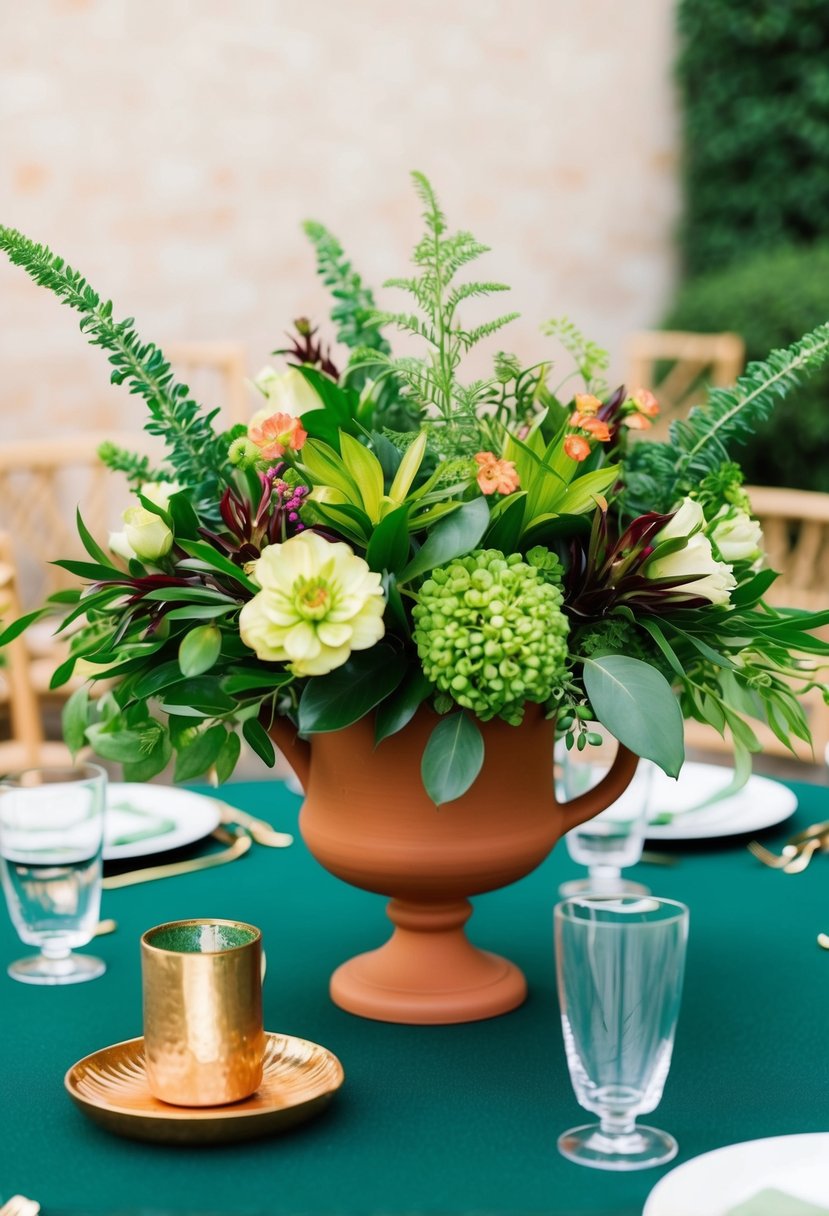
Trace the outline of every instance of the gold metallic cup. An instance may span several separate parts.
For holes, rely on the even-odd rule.
[[[205,1107],[230,1103],[249,1097],[261,1084],[265,1043],[262,1014],[261,973],[262,948],[260,930],[238,921],[197,919],[165,923],[147,931],[141,938],[143,989],[145,1060],[149,1090],[156,1098],[177,1106]]]

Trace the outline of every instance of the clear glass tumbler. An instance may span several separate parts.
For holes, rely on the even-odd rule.
[[[12,963],[7,970],[14,979],[31,984],[68,984],[94,979],[105,972],[105,964],[100,959],[71,952],[92,940],[100,916],[103,834],[106,803],[106,772],[98,766],[86,763],[72,767],[31,769],[0,781],[0,873],[11,919],[22,942],[40,947],[40,953]]]
[[[621,877],[621,870],[637,863],[641,858],[650,810],[653,769],[651,762],[640,760],[633,782],[618,800],[599,814],[565,834],[566,845],[572,860],[588,868],[588,877],[565,882],[558,890],[563,898],[582,894],[649,894],[648,887]],[[610,769],[616,750],[616,743],[598,723],[591,723],[589,729],[604,736],[602,746],[587,746],[583,751],[567,750],[561,741],[556,746],[556,773],[557,793],[560,801],[568,801],[595,787]]]
[[[567,899],[556,907],[554,915],[557,979],[566,1057],[572,1083],[579,1105],[599,1116],[600,1122],[574,1128],[559,1136],[558,1148],[565,1157],[580,1164],[608,1170],[635,1170],[663,1164],[677,1155],[677,1141],[668,1133],[636,1124],[636,1116],[655,1110],[660,1101],[670,1065],[681,998],[689,919],[687,907],[675,901],[646,897],[586,897]]]

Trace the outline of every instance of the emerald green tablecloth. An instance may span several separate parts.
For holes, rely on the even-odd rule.
[[[19,1191],[63,1212],[156,1211],[214,1213],[479,1213],[638,1212],[663,1171],[616,1175],[580,1168],[561,1159],[555,1148],[558,1133],[589,1118],[576,1104],[566,1071],[554,984],[551,914],[560,881],[577,873],[563,847],[522,883],[477,900],[469,935],[481,945],[507,954],[526,971],[532,994],[523,1008],[503,1018],[466,1026],[417,1028],[362,1021],[336,1009],[327,998],[327,976],[342,959],[385,939],[383,899],[347,887],[318,867],[299,839],[288,851],[256,849],[227,868],[105,894],[103,914],[118,919],[118,933],[93,944],[108,966],[106,977],[89,984],[53,990],[26,987],[1,975],[0,1198]],[[657,894],[678,898],[691,906],[691,933],[685,992],[672,1068],[662,1103],[650,1120],[678,1136],[681,1160],[727,1143],[756,1137],[829,1129],[829,954],[816,947],[816,933],[829,929],[829,857],[819,857],[805,874],[791,877],[762,868],[746,851],[742,840],[678,850],[675,867],[642,866],[633,872]],[[266,1026],[323,1043],[341,1057],[346,1085],[323,1116],[280,1138],[210,1150],[158,1147],[117,1139],[88,1123],[63,1092],[66,1067],[90,1051],[141,1033],[139,933],[168,919],[202,916],[239,918],[261,926],[269,961],[265,992]],[[300,800],[277,783],[239,784],[226,788],[228,800],[293,831]],[[797,784],[800,808],[795,819],[769,835],[772,841],[829,814],[829,789]],[[23,953],[5,917],[0,917],[0,965]]]

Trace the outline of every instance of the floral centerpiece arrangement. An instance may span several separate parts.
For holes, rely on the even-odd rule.
[[[683,714],[732,735],[740,781],[759,745],[749,719],[765,722],[783,742],[809,736],[798,694],[814,685],[829,647],[810,632],[829,616],[771,608],[763,598],[775,576],[763,563],[762,537],[730,452],[784,393],[829,356],[829,324],[748,369],[734,389],[716,389],[659,443],[647,437],[658,406],[651,392],[605,385],[606,355],[563,320],[544,327],[573,357],[575,372],[558,376],[545,352],[532,367],[499,351],[490,377],[468,381],[461,374],[464,356],[515,318],[512,312],[473,326],[461,318],[506,286],[458,277],[485,249],[468,231],[451,234],[428,181],[414,174],[426,221],[409,276],[388,281],[410,299],[405,312],[382,312],[332,236],[317,223],[305,226],[335,300],[336,352],[305,319],[298,322],[282,370],[266,369],[255,382],[259,405],[248,424],[223,433],[175,379],[159,348],[146,343],[61,259],[12,230],[0,228],[0,245],[10,259],[81,315],[85,336],[108,353],[114,383],[125,382],[149,404],[148,430],[168,445],[163,467],[106,444],[100,456],[128,478],[137,495],[119,533],[95,540],[77,518],[89,561],[59,561],[85,584],[51,598],[64,607],[72,654],[55,674],[55,687],[68,680],[81,659],[91,681],[106,680],[107,692],[93,699],[84,685],[67,703],[63,723],[68,744],[123,763],[126,778],[147,781],[175,758],[175,778],[230,777],[240,753],[240,734],[268,765],[275,761],[269,726],[287,716],[305,738],[371,717],[377,744],[404,729],[424,703],[438,714],[422,757],[422,780],[434,804],[452,802],[473,786],[485,757],[481,724],[497,717],[517,726],[532,702],[554,717],[569,746],[591,745],[590,721],[599,720],[627,747],[675,776],[683,761]],[[414,336],[423,354],[394,355],[387,335],[396,328]],[[19,634],[37,613],[7,627],[0,644]]]

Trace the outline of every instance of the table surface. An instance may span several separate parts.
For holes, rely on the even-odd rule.
[[[328,975],[342,959],[385,940],[384,899],[350,888],[320,869],[299,838],[288,851],[258,848],[226,868],[105,893],[103,915],[117,918],[118,932],[93,944],[109,968],[102,980],[56,990],[27,987],[0,975],[0,1198],[19,1191],[62,1213],[223,1213],[238,1216],[291,1213],[583,1213],[634,1216],[664,1170],[614,1174],[573,1166],[556,1152],[556,1137],[566,1128],[590,1119],[575,1102],[566,1070],[554,983],[551,914],[560,881],[578,872],[563,846],[523,882],[478,899],[469,930],[474,942],[507,955],[524,968],[531,990],[525,1006],[509,1015],[477,1024],[424,1028],[382,1024],[356,1018],[332,1006],[327,994]],[[829,929],[829,858],[820,857],[799,877],[769,871],[748,855],[742,839],[675,848],[676,865],[631,870],[656,893],[687,902],[692,913],[686,983],[673,1063],[660,1107],[648,1120],[677,1135],[681,1161],[724,1144],[764,1136],[829,1129],[826,1034],[829,999],[829,955],[816,946],[816,933]],[[238,918],[261,926],[269,962],[264,994],[266,1027],[319,1042],[337,1053],[345,1068],[346,1084],[322,1116],[281,1137],[209,1150],[148,1145],[116,1138],[88,1122],[63,1092],[63,1075],[75,1059],[141,1032],[139,936],[151,924],[186,917]],[[280,829],[295,830],[300,799],[276,782],[233,784],[224,791],[228,801],[269,818]],[[764,836],[772,843],[815,820],[829,818],[829,788],[799,784],[796,818]],[[0,966],[25,952],[4,916],[0,917]]]

